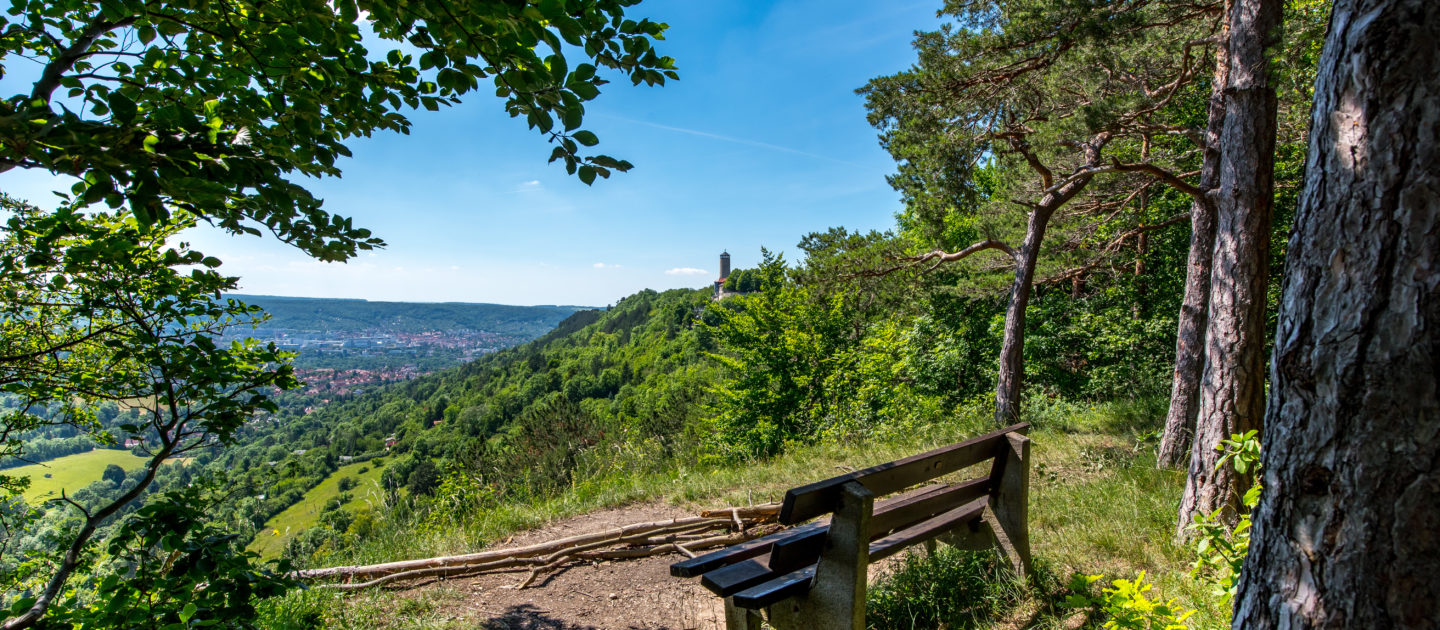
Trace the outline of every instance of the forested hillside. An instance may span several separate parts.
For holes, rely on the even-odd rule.
[[[474,303],[428,303],[375,301],[359,299],[310,298],[237,294],[226,295],[260,307],[271,317],[262,326],[266,328],[306,331],[360,332],[409,332],[463,330],[485,331],[518,337],[533,338],[545,333],[570,314],[586,307],[572,306],[521,306]]]
[[[226,469],[242,471],[255,488],[273,488],[264,499],[254,497],[238,502],[233,524],[239,531],[276,537],[274,528],[262,531],[261,525],[342,464],[373,460],[385,468],[381,481],[392,498],[406,497],[424,503],[442,482],[466,480],[465,495],[501,499],[545,494],[585,476],[602,446],[619,444],[647,449],[661,463],[678,450],[692,451],[704,387],[716,379],[717,367],[705,358],[706,338],[696,324],[709,295],[704,291],[675,290],[662,293],[648,291],[625,298],[606,311],[577,311],[537,341],[489,355],[460,367],[331,403],[311,415],[278,417],[258,424],[244,446],[227,450],[215,462]],[[371,526],[368,518],[355,523],[350,516],[323,524],[312,533],[280,532],[286,541],[296,539],[291,555],[303,558],[317,548],[331,549],[351,543]]]

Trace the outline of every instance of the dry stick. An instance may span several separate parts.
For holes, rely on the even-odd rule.
[[[340,591],[354,591],[412,578],[433,577],[453,577],[481,572],[508,570],[526,565],[542,564],[551,558],[512,557],[484,562],[470,562],[439,567],[427,567],[414,570],[396,572],[364,583],[338,584],[321,584],[314,587]],[[779,528],[761,526],[744,533],[743,537],[728,535],[699,539],[687,546],[693,548],[719,547],[745,541]],[[578,557],[594,560],[601,558],[635,558],[661,554],[669,550],[670,544],[659,547],[644,549],[627,549],[634,552],[591,552],[563,549]],[[721,523],[683,526],[679,531],[700,531],[702,526],[728,525]],[[606,547],[624,542],[623,538],[613,538],[598,547]],[[639,535],[631,535],[635,542],[640,542]]]
[[[471,562],[419,568],[390,574],[377,579],[361,583],[318,585],[316,588],[323,588],[335,590],[357,590],[382,585],[392,581],[413,578],[438,576],[445,577],[463,573],[508,568],[545,562],[550,558],[538,559],[521,555],[515,555],[508,557],[503,557],[487,562]],[[591,545],[606,546],[619,543],[626,539],[622,537],[608,539]],[[695,531],[697,526],[684,526],[680,531]],[[701,527],[714,527],[715,523],[703,523]]]
[[[729,523],[729,518],[714,518],[701,516],[678,518],[669,520],[635,524],[603,531],[580,535],[518,548],[496,550],[452,556],[402,561],[362,566],[345,566],[297,571],[293,575],[300,579],[313,579],[338,576],[360,577],[390,574],[423,568],[436,568],[478,563],[508,558],[540,556],[573,545],[649,532],[670,531],[704,524]]]
[[[514,567],[531,563],[525,558],[509,558],[491,562],[468,565],[457,565],[416,569],[394,573],[367,582],[355,583],[325,584],[316,585],[311,588],[345,591],[359,590],[382,585],[392,581],[414,578],[438,576],[443,577],[449,577],[457,574],[500,569]]]
[[[645,540],[653,534],[646,533],[628,537],[599,541],[571,547],[555,552],[543,559],[543,565],[532,570],[527,578],[515,588],[522,589],[534,582],[540,573],[554,569],[566,562],[576,553],[595,549]],[[708,523],[690,528],[684,531],[693,531],[697,529],[714,529],[713,525]]]
[[[391,574],[365,583],[324,584],[313,587],[319,589],[350,591],[379,586],[393,581],[425,577],[464,577],[481,573],[501,571],[539,563],[540,559],[532,558],[509,558],[483,563],[418,569]],[[570,559],[598,560],[603,559],[627,559],[653,556],[677,550],[673,543],[651,547],[577,552]],[[741,533],[707,537],[688,544],[688,548],[697,550],[734,544],[779,531],[782,527],[776,524],[766,524]]]
[[[730,508],[715,510],[705,510],[700,513],[701,517],[716,518],[730,518],[733,511],[742,518],[747,519],[771,520],[777,517],[780,509],[780,503],[768,503],[749,507]]]

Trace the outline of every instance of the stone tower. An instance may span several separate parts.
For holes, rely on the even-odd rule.
[[[730,255],[726,252],[722,251],[719,258],[720,270],[719,277],[722,281],[730,275],[731,268],[730,263]]]

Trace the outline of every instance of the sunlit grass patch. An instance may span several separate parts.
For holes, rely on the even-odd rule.
[[[95,449],[87,452],[74,454],[41,463],[8,469],[0,472],[9,476],[30,478],[30,485],[24,494],[25,501],[32,504],[60,496],[62,490],[72,493],[101,479],[107,466],[114,464],[129,472],[143,467],[149,458],[133,455],[129,450],[107,449]]]

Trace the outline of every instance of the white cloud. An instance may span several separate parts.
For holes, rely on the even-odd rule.
[[[617,269],[623,267],[618,264],[608,264],[601,262],[595,262],[592,266],[597,269]]]
[[[705,275],[709,273],[707,270],[690,267],[680,267],[667,270],[664,273],[668,275],[682,275],[686,276],[699,275]]]
[[[541,180],[528,180],[520,183],[515,189],[510,191],[512,194],[521,193],[526,193],[543,192],[544,190],[540,181]]]

